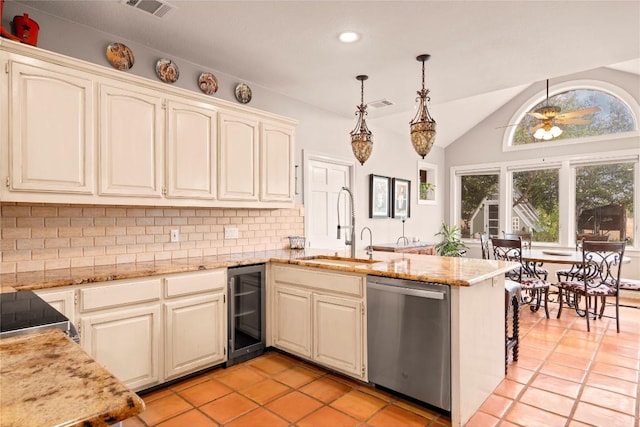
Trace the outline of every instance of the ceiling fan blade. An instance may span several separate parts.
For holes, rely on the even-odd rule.
[[[556,119],[563,118],[561,119],[576,117],[601,111],[599,107],[589,107],[591,108],[587,108],[570,112],[562,114],[556,116]]]
[[[542,120],[546,120],[548,118],[544,115],[536,112],[527,112],[527,114],[538,119]]]
[[[582,125],[591,123],[591,120],[589,119],[560,118],[556,118],[555,122],[557,123],[564,124],[580,124]]]
[[[544,122],[539,124],[534,127],[530,128],[530,133],[536,133],[534,132],[540,128],[542,128],[545,124]]]
[[[515,124],[510,124],[502,126],[498,126],[494,128],[496,129],[506,128],[508,127],[517,126],[520,124],[518,123],[513,123]]]

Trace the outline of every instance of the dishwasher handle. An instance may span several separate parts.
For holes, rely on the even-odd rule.
[[[427,289],[422,289],[410,287],[405,287],[374,283],[376,282],[369,282],[367,285],[370,289],[404,295],[414,296],[424,298],[441,300],[445,300],[445,292],[436,291]]]

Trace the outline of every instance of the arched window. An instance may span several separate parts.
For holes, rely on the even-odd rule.
[[[551,141],[559,141],[618,134],[637,130],[637,122],[630,104],[636,104],[635,100],[626,94],[627,102],[615,94],[613,90],[602,90],[593,84],[582,84],[576,85],[577,81],[555,87],[555,93],[551,93],[547,101],[545,92],[542,97],[538,95],[523,107],[514,117],[513,123],[518,123],[512,128],[508,141],[510,146],[520,146]],[[545,106],[554,106],[559,108],[558,115],[569,114],[569,123],[565,123],[561,120],[552,119],[546,122],[529,114]],[[545,126],[549,127],[556,126],[561,129],[561,134],[545,140],[534,137],[534,130]],[[601,111],[585,114],[572,115],[572,112],[591,108],[596,106]],[[615,92],[621,92],[620,88],[616,88]]]

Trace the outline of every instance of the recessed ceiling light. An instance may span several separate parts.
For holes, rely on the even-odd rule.
[[[339,40],[344,43],[351,43],[355,42],[359,40],[360,36],[358,33],[350,31],[346,31],[339,34]]]

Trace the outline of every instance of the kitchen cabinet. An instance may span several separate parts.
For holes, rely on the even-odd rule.
[[[100,85],[100,183],[99,190],[101,195],[148,197],[158,198],[162,197],[162,151],[164,124],[164,113],[161,95],[148,90],[142,91],[132,85],[119,83],[117,87],[105,84]]]
[[[165,365],[164,380],[171,379],[226,361],[227,327],[226,276],[224,269],[209,272],[180,274],[166,278],[165,321]]]
[[[23,44],[0,39],[0,60],[8,72],[0,74],[0,138],[0,199],[9,202],[101,204],[147,206],[191,206],[249,208],[290,208],[294,202],[294,120],[85,62]]]
[[[11,191],[24,192],[45,192],[91,194],[94,190],[94,149],[95,145],[94,118],[94,89],[90,75],[63,67],[17,56],[10,56],[7,60],[2,93],[9,111],[3,111],[3,139],[8,146],[3,147],[3,156],[7,155],[8,167],[5,171],[5,184]]]
[[[365,351],[366,347],[365,296],[366,283],[364,275],[331,272],[326,269],[279,265],[272,265],[269,283],[270,306],[272,311],[271,322],[271,333],[273,346],[349,375],[360,380],[366,381],[367,376]]]
[[[218,195],[220,200],[235,200],[258,201],[259,157],[259,121],[247,115],[225,113],[221,112],[219,116],[220,120],[219,189]]]
[[[166,149],[167,153],[166,168],[166,198],[172,198],[215,199],[217,190],[216,184],[217,132],[217,112],[213,107],[200,103],[192,103],[170,100],[167,104],[167,124]]]
[[[57,288],[52,290],[39,290],[35,291],[36,294],[58,311],[69,319],[72,324],[76,325],[76,309],[75,305],[76,297],[76,291],[72,289],[66,289],[62,290]]]

